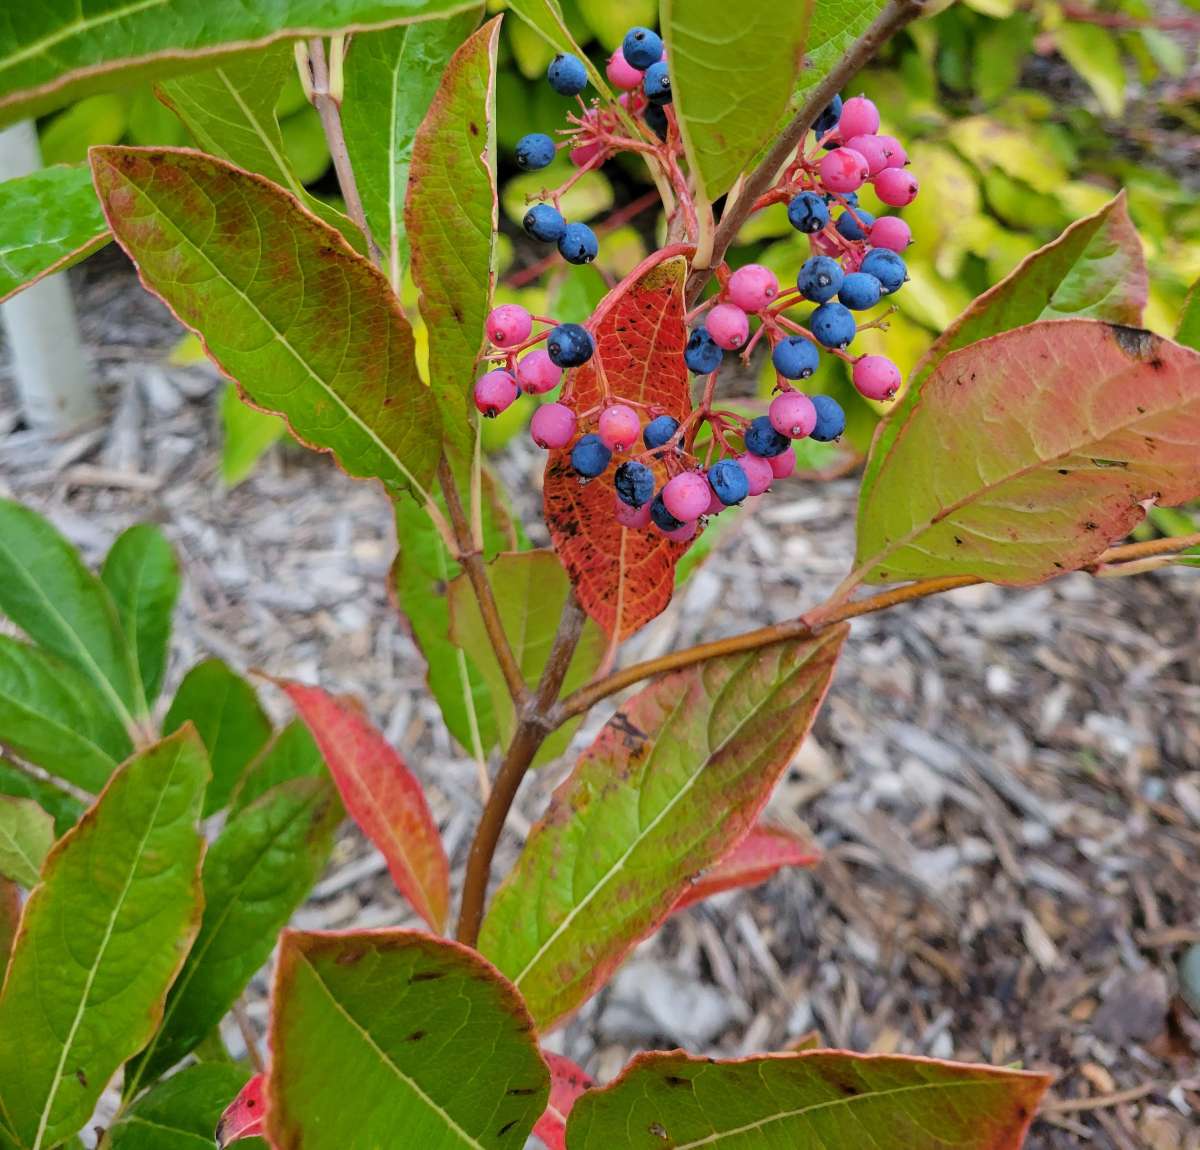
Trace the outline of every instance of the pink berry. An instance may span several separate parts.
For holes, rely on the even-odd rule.
[[[889,151],[885,148],[883,138],[871,135],[854,136],[845,143],[847,147],[860,153],[867,161],[870,175],[874,175],[888,166]]]
[[[521,389],[528,394],[543,394],[553,389],[561,381],[562,369],[553,363],[547,351],[543,348],[536,348],[517,363],[516,378]]]
[[[827,255],[838,259],[842,254],[843,249],[836,236],[831,236],[823,231],[809,236],[811,250],[814,255]]]
[[[747,313],[754,313],[769,305],[779,293],[779,284],[776,276],[771,270],[761,265],[749,264],[736,270],[730,278],[726,286],[726,294],[729,301]]]
[[[799,392],[789,390],[781,393],[771,402],[768,413],[771,424],[779,433],[793,439],[807,437],[815,428],[817,420],[816,408],[809,397]]]
[[[913,241],[910,226],[898,216],[885,216],[879,218],[872,224],[868,234],[870,244],[874,247],[887,249],[897,253],[903,253]]]
[[[882,135],[876,137],[882,144],[887,156],[887,162],[885,166],[889,168],[901,168],[908,164],[907,152],[899,140],[892,136]]]
[[[643,80],[643,73],[628,63],[619,46],[609,59],[606,68],[606,76],[615,87],[624,91],[629,91],[640,87]]]
[[[651,523],[651,503],[648,502],[637,508],[631,507],[619,498],[614,501],[614,517],[621,526],[633,529],[643,529]]]
[[[519,393],[515,380],[506,370],[497,369],[488,372],[477,381],[474,387],[474,401],[477,408],[485,417],[492,418],[504,411],[514,402]]]
[[[769,457],[767,461],[769,464],[774,478],[779,479],[787,478],[793,474],[797,465],[797,461],[794,447],[789,446],[785,451],[776,456]]]
[[[749,336],[749,326],[747,314],[737,305],[730,303],[723,303],[713,308],[708,315],[705,325],[713,341],[724,350],[736,350],[744,346]]]
[[[890,206],[903,207],[913,202],[917,196],[919,187],[916,177],[906,170],[897,168],[887,168],[874,177],[874,187],[879,199]]]
[[[865,397],[874,400],[884,400],[892,398],[900,386],[901,376],[898,367],[884,356],[874,355],[865,355],[854,363],[853,374],[854,387]]]
[[[726,505],[720,499],[713,490],[705,515],[710,517],[719,514],[726,509]]]
[[[838,124],[840,137],[845,141],[855,136],[875,134],[878,130],[880,125],[880,116],[876,105],[869,99],[864,96],[857,96],[846,100],[843,105]]]
[[[604,445],[614,451],[624,451],[637,440],[641,430],[640,421],[637,412],[627,405],[616,404],[606,408],[600,413],[597,430]]]
[[[695,521],[691,521],[672,531],[664,533],[666,538],[677,543],[684,543],[688,542],[695,537],[698,529],[698,523]]]
[[[705,513],[709,504],[712,490],[703,475],[697,472],[684,472],[670,479],[662,490],[663,502],[667,509],[676,519],[686,522],[694,520]]]
[[[601,154],[605,146],[600,141],[593,141],[574,148],[570,151],[570,161],[577,167],[584,167]]]
[[[486,327],[489,340],[497,347],[506,348],[518,345],[529,337],[532,327],[532,317],[524,307],[516,304],[505,304],[492,309],[487,318]]]
[[[560,449],[570,444],[576,433],[576,416],[570,408],[561,403],[551,403],[539,406],[533,415],[530,428],[532,438],[536,444],[544,449]]]
[[[772,469],[768,460],[762,457],[747,453],[738,456],[737,460],[745,472],[749,482],[749,494],[753,496],[761,494],[769,488],[774,477]]]
[[[820,162],[818,170],[821,182],[828,191],[842,193],[854,192],[865,182],[870,174],[868,162],[862,154],[849,148],[840,147],[827,153]]]

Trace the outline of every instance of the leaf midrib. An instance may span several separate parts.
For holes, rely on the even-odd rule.
[[[65,24],[56,31],[0,60],[0,73],[20,63],[44,54],[50,48],[75,36],[89,32],[98,27],[153,8],[166,6],[171,0],[137,0],[135,2],[93,18],[82,17]]]

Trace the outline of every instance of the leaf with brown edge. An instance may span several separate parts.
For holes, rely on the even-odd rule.
[[[672,542],[653,529],[630,530],[615,521],[613,475],[621,460],[616,456],[602,475],[583,484],[571,467],[569,449],[551,451],[544,476],[544,512],[552,543],[574,586],[582,607],[616,643],[625,639],[667,608],[673,592],[675,566],[689,545]],[[686,340],[683,289],[687,268],[684,258],[675,256],[654,267],[608,304],[592,332],[598,351],[588,363],[573,372],[574,407],[586,411],[604,399],[600,366],[615,396],[648,404],[682,422],[691,411],[688,373],[683,357]],[[660,487],[667,477],[661,463],[652,463]]]
[[[214,1137],[219,1150],[239,1140],[264,1134],[266,1116],[265,1073],[257,1073],[249,1080],[223,1112],[217,1124]]]
[[[398,889],[434,931],[444,929],[449,903],[449,864],[420,783],[374,725],[357,707],[336,699],[320,689],[289,681],[278,681],[317,742],[349,814],[386,858],[390,873]]]
[[[951,354],[934,370],[879,461],[876,480],[860,506],[856,568],[867,582],[877,583],[966,574],[996,583],[1034,583],[1086,565],[1143,519],[1142,500],[1169,506],[1200,496],[1200,355],[1146,331],[1087,320],[1045,321],[992,337]]]
[[[567,1150],[664,1150],[699,1150],[762,1150],[766,1147],[869,1147],[891,1150],[1019,1150],[1050,1080],[1048,1075],[913,1057],[816,1050],[720,1061],[679,1052],[639,1054],[609,1086],[587,1092],[575,1105],[568,1125]]]
[[[542,1055],[550,1070],[551,1078],[550,1098],[546,1110],[534,1127],[533,1132],[545,1145],[548,1150],[566,1150],[566,1124],[575,1102],[583,1093],[594,1085],[593,1079],[572,1060],[561,1055],[543,1050]]]
[[[635,695],[611,718],[555,793],[544,817],[533,829],[515,866],[497,892],[481,929],[479,948],[513,981],[540,1027],[549,1028],[573,1012],[606,981],[634,945],[662,923],[697,874],[716,863],[749,831],[818,712],[847,631],[842,625],[810,638],[719,658],[658,678]]]
[[[812,867],[820,861],[820,854],[811,843],[780,827],[760,823],[754,827],[731,851],[701,875],[680,897],[672,910],[678,911],[725,891],[754,886],[766,881],[784,867]]]

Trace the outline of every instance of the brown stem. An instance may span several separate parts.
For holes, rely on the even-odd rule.
[[[470,848],[456,936],[459,942],[473,947],[476,943],[481,923],[494,853],[506,819],[522,780],[543,741],[558,724],[549,720],[551,708],[559,693],[581,634],[585,616],[572,592],[566,601],[554,643],[534,695],[521,710],[519,723],[496,778]]]
[[[1062,14],[1069,21],[1090,23],[1102,27],[1120,30],[1135,30],[1145,28],[1151,28],[1161,31],[1179,31],[1194,32],[1200,29],[1200,17],[1192,16],[1180,16],[1176,17],[1156,16],[1141,18],[1120,13],[1101,12],[1073,3],[1063,3]]]
[[[778,138],[767,155],[746,179],[734,203],[724,212],[715,233],[709,267],[693,269],[686,292],[689,305],[695,301],[711,274],[711,267],[719,265],[760,196],[764,194],[800,144],[816,119],[832,99],[879,50],[893,36],[922,13],[927,0],[891,0],[879,16],[819,84],[812,89],[806,101]]]

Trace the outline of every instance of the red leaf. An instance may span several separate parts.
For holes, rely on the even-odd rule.
[[[621,527],[612,516],[615,497],[612,475],[620,461],[615,457],[606,473],[584,484],[570,467],[568,450],[551,452],[544,478],[544,511],[552,542],[587,613],[618,643],[666,609],[673,592],[675,565],[688,546],[671,542],[653,530],[632,530]],[[686,338],[683,295],[686,261],[676,256],[651,269],[620,295],[610,300],[593,330],[598,354],[574,374],[573,387],[577,410],[587,410],[603,400],[600,366],[614,396],[649,403],[682,422],[691,409],[688,375],[683,355]],[[656,464],[660,483],[666,476]]]
[[[266,1107],[264,1091],[266,1074],[258,1073],[250,1079],[222,1114],[215,1131],[215,1138],[218,1150],[222,1150],[232,1143],[244,1138],[263,1135]]]
[[[356,706],[333,698],[322,690],[294,682],[280,681],[320,748],[350,816],[386,858],[395,885],[436,932],[444,930],[449,899],[449,862],[420,785],[399,755]]]
[[[533,1129],[533,1133],[551,1150],[566,1150],[566,1122],[576,1099],[594,1084],[593,1079],[569,1058],[543,1050],[542,1055],[551,1071],[551,1087],[550,1098],[546,1110]]]
[[[819,861],[820,853],[804,840],[781,828],[759,824],[727,855],[702,875],[676,902],[673,911],[678,911],[724,891],[757,885],[767,880],[783,867],[811,867]]]

